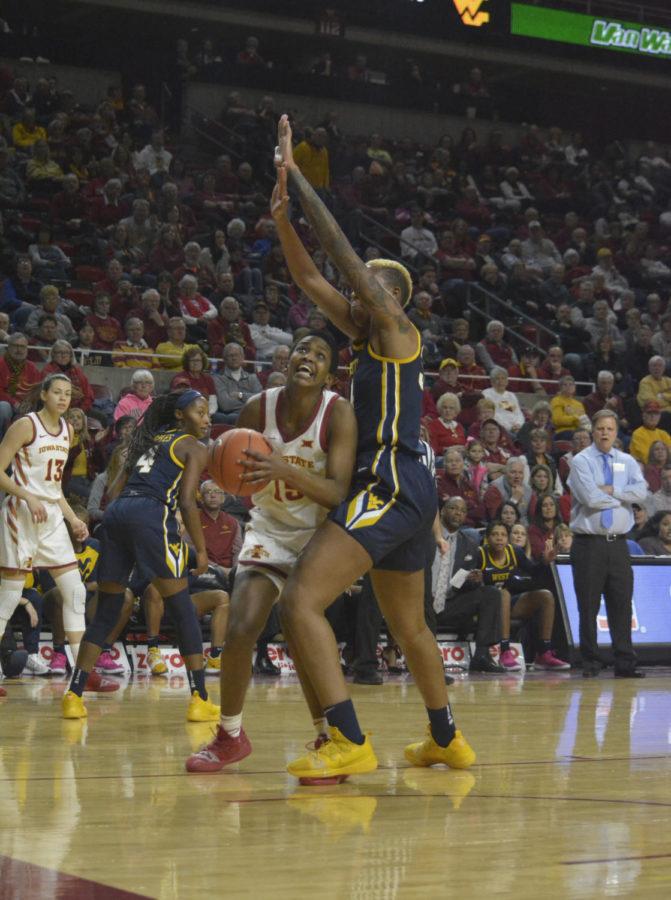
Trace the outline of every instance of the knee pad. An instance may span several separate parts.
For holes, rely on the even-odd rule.
[[[0,585],[0,619],[8,621],[12,616],[21,598],[23,590],[23,581],[8,579],[3,579]]]
[[[96,613],[94,619],[86,629],[84,640],[97,646],[102,647],[110,633],[117,623],[123,608],[124,600],[124,593],[115,594],[99,592]]]
[[[85,611],[86,589],[81,579],[78,569],[71,569],[57,576],[54,580],[61,594],[62,600],[63,624],[66,632],[83,632],[85,628]]]
[[[194,605],[187,588],[184,589],[164,599],[166,611],[176,630],[179,648],[182,656],[202,654],[203,650],[202,641],[202,636]]]

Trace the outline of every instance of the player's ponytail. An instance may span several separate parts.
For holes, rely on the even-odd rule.
[[[176,405],[181,395],[178,391],[165,394],[157,395],[145,412],[140,423],[133,433],[130,439],[125,467],[125,471],[129,473],[133,470],[137,462],[153,445],[155,436],[163,429],[176,423],[175,415]]]

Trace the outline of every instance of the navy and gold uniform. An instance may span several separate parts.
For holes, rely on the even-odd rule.
[[[152,446],[137,462],[120,496],[108,506],[103,517],[101,532],[101,556],[99,581],[126,583],[135,565],[140,578],[150,581],[156,578],[180,578],[185,576],[188,549],[180,536],[175,514],[180,483],[185,466],[174,453],[177,443],[190,435],[186,432],[170,428],[155,434]]]
[[[417,333],[417,351],[412,357],[397,360],[380,356],[374,352],[369,343],[355,346],[354,372],[352,382],[353,403],[358,425],[357,466],[352,489],[347,499],[329,514],[329,518],[344,529],[367,550],[376,568],[403,571],[416,571],[423,568],[426,547],[437,508],[436,483],[422,461],[419,433],[422,404],[423,378],[419,333]]]
[[[479,553],[474,568],[483,571],[483,584],[508,589],[512,594],[529,589],[530,585],[520,578],[520,574],[526,577],[539,574],[544,565],[530,560],[520,548],[506,545],[504,560],[500,563],[496,563],[491,556],[490,548],[486,544],[478,548]]]

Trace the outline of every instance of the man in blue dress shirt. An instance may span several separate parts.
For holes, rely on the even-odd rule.
[[[615,677],[645,677],[635,667],[635,657],[631,637],[633,574],[625,535],[634,525],[632,504],[644,502],[647,494],[647,486],[635,458],[614,447],[619,425],[616,414],[609,410],[601,410],[593,417],[593,443],[574,457],[568,481],[572,496],[571,525],[574,537],[571,553],[571,562],[580,620],[580,646],[584,677],[596,677],[602,668],[597,642],[597,618],[602,594],[605,601],[615,661]]]

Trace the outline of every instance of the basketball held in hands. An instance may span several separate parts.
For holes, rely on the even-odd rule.
[[[249,458],[244,452],[248,450],[267,455],[272,452],[271,446],[262,434],[253,430],[244,428],[235,428],[224,433],[211,444],[209,450],[208,472],[213,480],[226,492],[240,496],[249,496],[265,487],[268,481],[245,482],[241,479],[248,471],[240,462]]]

